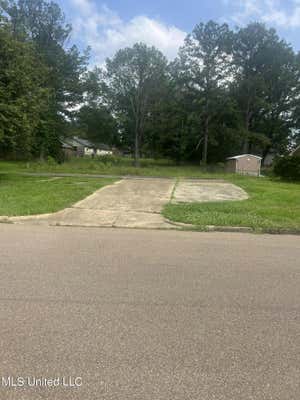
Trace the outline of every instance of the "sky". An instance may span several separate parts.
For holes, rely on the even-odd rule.
[[[232,27],[244,25],[252,21],[260,21],[275,28],[280,36],[293,46],[296,51],[300,51],[300,0],[155,0],[112,0],[104,2],[100,0],[58,0],[66,16],[66,20],[73,25],[73,31],[71,41],[83,49],[90,45],[92,49],[91,65],[102,65],[107,57],[111,57],[118,49],[132,45],[137,42],[143,42],[157,47],[171,60],[176,56],[178,49],[182,44],[186,34],[191,32],[196,24],[200,22],[206,22],[211,19],[221,23],[226,22]]]

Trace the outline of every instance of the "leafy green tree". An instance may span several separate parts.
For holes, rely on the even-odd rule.
[[[228,79],[230,64],[230,57],[231,33],[227,24],[220,25],[210,20],[207,24],[200,23],[186,39],[184,45],[179,52],[179,57],[176,61],[177,78],[188,91],[194,95],[194,101],[197,107],[200,122],[201,120],[202,131],[199,139],[202,143],[202,163],[206,165],[208,152],[208,145],[211,132],[210,127],[216,115],[216,105],[222,96],[223,91],[228,85]]]
[[[295,108],[299,102],[300,90],[299,82],[300,72],[294,52],[291,47],[287,45],[285,41],[279,41],[274,44],[273,51],[270,49],[269,54],[265,54],[266,59],[270,58],[272,67],[265,75],[265,80],[267,88],[267,101],[268,107],[265,111],[263,120],[259,128],[264,134],[268,138],[269,144],[263,148],[263,156],[267,155],[271,148],[277,153],[284,153],[287,148],[296,128],[295,113]]]
[[[112,116],[108,109],[102,106],[97,106],[85,105],[79,110],[77,118],[77,123],[83,135],[92,141],[96,143],[103,143],[111,145],[119,145],[118,130],[116,120]]]
[[[165,81],[161,91],[160,96],[155,102],[153,109],[147,124],[146,145],[151,157],[159,156],[173,159],[178,164],[193,157],[196,137],[195,130],[200,127],[197,118],[197,114],[194,112],[193,97],[188,95],[174,77],[173,64],[169,69],[169,75]]]
[[[176,60],[169,64],[161,52],[142,43],[120,50],[106,62],[106,68],[87,71],[88,50],[82,55],[76,46],[67,46],[71,31],[59,6],[55,2],[44,0],[0,0],[0,152],[2,156],[43,157],[50,155],[59,159],[60,149],[60,138],[75,131],[95,141],[118,145],[122,148],[134,150],[136,167],[141,155],[153,157],[170,157],[178,163],[198,159],[201,150],[201,163],[224,161],[226,157],[241,151],[261,153],[265,157],[270,150],[283,153],[300,140],[300,58],[287,43],[279,38],[275,31],[259,23],[252,23],[233,32],[225,25],[210,21],[206,24],[200,23],[186,39]]]
[[[42,159],[47,154],[55,156],[59,148],[59,138],[63,136],[67,118],[71,118],[73,111],[82,101],[84,88],[81,76],[85,73],[88,59],[88,53],[81,55],[75,45],[67,49],[66,44],[71,31],[71,26],[65,22],[65,18],[60,8],[56,3],[43,0],[9,0],[2,3],[2,8],[8,17],[15,38],[20,42],[32,43],[41,62],[47,66],[43,87],[49,91],[48,108],[44,112],[37,130],[37,137],[36,146]]]
[[[29,43],[17,41],[14,35],[10,25],[4,25],[0,24],[0,154],[3,156],[10,156],[14,158],[28,158],[32,153],[36,139],[36,130],[39,125],[50,95],[49,90],[44,87],[47,70],[35,53],[33,46]]]
[[[235,36],[233,51],[233,59],[235,67],[235,74],[233,84],[233,95],[237,100],[244,124],[241,130],[244,138],[243,152],[247,153],[254,148],[260,149],[265,156],[271,148],[281,153],[287,147],[294,123],[293,118],[293,111],[295,103],[299,97],[299,69],[297,68],[295,55],[291,47],[285,41],[280,40],[274,29],[267,29],[263,23],[252,23],[246,27],[238,30]]]
[[[134,147],[135,165],[139,166],[141,144],[144,138],[146,122],[151,113],[151,105],[159,96],[161,82],[166,75],[167,61],[161,52],[153,47],[149,47],[144,44],[140,43],[130,48],[126,48],[118,51],[112,59],[108,59],[106,63],[106,76],[105,74],[107,99],[111,107],[118,116],[124,127],[134,141]]]
[[[266,66],[266,61],[264,54],[271,45],[274,39],[274,31],[268,30],[261,23],[252,23],[246,27],[238,30],[235,36],[233,51],[233,61],[235,68],[235,72],[233,84],[233,96],[237,99],[243,122],[240,130],[243,138],[243,144],[242,149],[243,153],[249,153],[249,143],[253,140],[259,138],[260,134],[254,131],[254,122],[262,118],[262,112],[268,107],[267,100],[267,86],[264,77],[266,70],[270,65]]]

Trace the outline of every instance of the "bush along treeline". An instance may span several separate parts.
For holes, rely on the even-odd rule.
[[[52,157],[59,159],[61,155],[60,138],[74,135],[86,137],[94,141],[114,145],[134,156],[138,166],[140,157],[167,157],[179,163],[186,161],[196,161],[204,164],[222,162],[226,157],[243,152],[261,154],[264,158],[270,153],[285,154],[291,146],[299,141],[300,107],[300,55],[295,53],[291,46],[277,36],[277,32],[260,23],[252,23],[245,27],[233,30],[226,24],[219,24],[212,21],[198,24],[186,39],[175,60],[169,62],[159,50],[141,43],[120,50],[111,58],[106,60],[105,68],[88,71],[88,52],[81,54],[76,47],[67,46],[72,28],[65,21],[64,15],[57,4],[40,0],[0,0],[0,156],[14,158]]]
[[[294,155],[287,155],[289,156],[284,156],[277,159],[274,166],[274,174],[279,177],[283,179],[294,181],[300,181],[300,156]]]

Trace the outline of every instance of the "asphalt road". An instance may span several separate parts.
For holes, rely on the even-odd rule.
[[[6,225],[0,224],[0,376],[0,399],[33,400],[37,399],[126,400],[266,400],[299,400],[300,394],[300,236],[277,236],[238,234],[53,227]],[[50,378],[60,378],[55,387],[49,387]],[[9,383],[20,387],[4,387]],[[44,380],[34,382],[33,377]]]

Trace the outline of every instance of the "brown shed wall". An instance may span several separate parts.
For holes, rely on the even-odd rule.
[[[260,170],[261,160],[257,158],[250,155],[245,156],[237,159],[237,166],[236,170],[238,173],[254,175],[258,175],[260,174]]]

